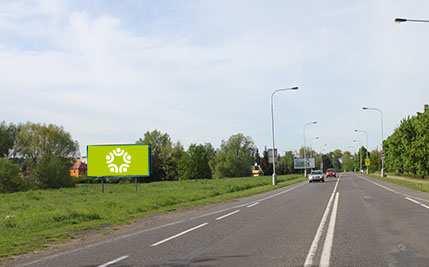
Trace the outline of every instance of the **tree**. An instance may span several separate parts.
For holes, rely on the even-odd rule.
[[[21,191],[23,190],[27,187],[25,182],[20,173],[20,169],[18,165],[5,158],[0,158],[0,193],[13,192]]]
[[[169,135],[158,130],[152,130],[154,131],[149,131],[144,134],[144,139],[141,138],[135,143],[140,144],[151,145],[151,156],[152,160],[151,165],[152,172],[151,177],[152,180],[178,180],[178,163],[184,152],[182,145],[179,143],[173,144]]]
[[[7,125],[4,121],[0,123],[0,157],[7,157],[15,142],[16,129],[17,129],[15,125],[11,124]]]
[[[385,153],[385,164],[387,170],[396,173],[424,177],[429,175],[429,110],[427,107],[423,113],[417,113],[417,116],[408,117],[402,120],[399,127],[384,141],[383,145]]]
[[[212,178],[212,171],[209,164],[215,156],[215,151],[211,144],[208,143],[204,145],[200,144],[191,144],[187,151],[179,162],[179,176],[181,180],[189,179],[193,179]]]
[[[70,134],[61,127],[51,124],[48,125],[31,123],[26,123],[20,126],[16,136],[16,140],[13,153],[18,156],[29,160],[34,164],[47,157],[54,157],[66,159],[75,158],[78,154],[78,143],[72,139]]]
[[[52,156],[44,156],[36,166],[33,173],[33,177],[34,177],[38,187],[43,188],[53,188],[72,187],[74,186],[74,182],[72,178],[69,174],[69,170],[73,162],[68,159]]]
[[[355,167],[354,158],[355,160],[356,156],[353,156],[349,151],[345,151],[342,156],[341,158],[342,166],[343,170],[348,171],[353,171]]]
[[[214,159],[211,163],[212,172],[214,173],[214,177],[218,178],[225,177],[241,177],[250,175],[252,166],[255,160],[256,147],[252,139],[241,134],[235,134],[226,141],[222,141],[221,146]]]
[[[61,127],[51,124],[47,125],[43,124],[27,123],[19,126],[16,136],[15,144],[13,150],[13,155],[20,159],[20,161],[24,160],[23,165],[23,172],[27,180],[33,179],[31,182],[42,188],[56,188],[73,186],[73,181],[69,174],[69,169],[73,160],[78,154],[78,143],[72,139],[71,135]]]
[[[279,158],[278,165],[278,174],[290,174],[295,172],[294,167],[294,155],[292,151],[286,151],[284,155]]]

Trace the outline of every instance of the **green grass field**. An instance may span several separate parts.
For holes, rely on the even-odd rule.
[[[425,180],[420,178],[402,177],[398,176],[394,176],[388,175],[387,177],[383,177],[383,178],[379,175],[375,174],[371,174],[370,177],[371,177],[391,183],[406,187],[417,191],[425,192],[429,192],[429,180]]]
[[[134,219],[144,217],[152,214],[172,211],[178,208],[186,208],[250,195],[274,189],[271,183],[271,177],[255,177],[165,182],[157,182],[145,184],[140,184],[137,193],[133,184],[106,184],[105,193],[101,193],[100,185],[84,185],[77,188],[71,188],[56,190],[39,190],[7,194],[0,194],[0,258],[24,253],[39,249],[70,238],[85,230],[102,228],[108,226],[129,223]],[[278,176],[279,183],[277,187],[282,187],[305,180],[301,175]]]

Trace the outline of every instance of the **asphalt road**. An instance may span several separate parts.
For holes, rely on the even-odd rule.
[[[38,254],[20,258],[8,264],[15,266],[191,266],[369,266],[429,266],[429,195],[415,192],[368,178],[343,173],[339,179],[330,178],[324,183],[302,183],[291,187],[230,202],[184,212],[154,220],[148,225],[141,226],[96,242],[42,255]]]

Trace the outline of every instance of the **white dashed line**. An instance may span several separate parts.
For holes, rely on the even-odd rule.
[[[255,202],[251,204],[245,207],[249,208],[255,206],[259,204],[259,202]]]
[[[216,220],[220,220],[232,215],[237,213],[241,211],[239,210],[235,210],[237,211],[234,211],[224,215],[217,218],[216,219]]]
[[[170,240],[174,239],[192,231],[196,230],[207,225],[208,225],[208,223],[204,223],[189,229],[177,234],[162,240],[151,245],[151,247],[154,247],[164,243]]]
[[[128,258],[129,256],[127,255],[125,256],[123,256],[108,262],[98,266],[99,267],[106,267],[110,265],[114,264]]]

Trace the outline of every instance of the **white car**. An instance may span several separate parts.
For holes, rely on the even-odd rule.
[[[314,181],[318,181],[325,182],[324,175],[322,171],[320,170],[312,170],[308,177],[309,184],[310,183]]]

